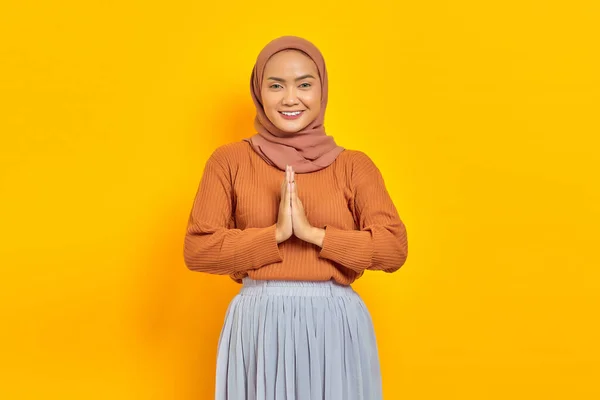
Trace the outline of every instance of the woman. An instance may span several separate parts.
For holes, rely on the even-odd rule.
[[[324,116],[327,103],[327,73],[322,55],[313,44],[301,38],[287,36],[271,41],[259,54],[251,76],[251,94],[256,107],[255,127],[258,133],[248,139],[220,147],[209,158],[191,211],[185,242],[185,262],[190,270],[227,275],[243,285],[229,306],[218,344],[216,399],[280,400],[353,399],[376,400],[382,397],[380,369],[375,336],[370,315],[364,303],[350,285],[367,270],[396,271],[405,263],[407,256],[406,230],[387,192],[379,170],[365,153],[342,149],[325,133]]]

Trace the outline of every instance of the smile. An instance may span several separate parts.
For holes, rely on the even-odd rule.
[[[284,119],[288,120],[292,120],[297,119],[301,116],[304,111],[289,111],[291,112],[285,111],[279,111],[279,112]]]

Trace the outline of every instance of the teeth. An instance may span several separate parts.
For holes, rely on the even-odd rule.
[[[282,112],[282,114],[289,116],[295,116],[300,114],[302,112],[298,111],[296,112]]]

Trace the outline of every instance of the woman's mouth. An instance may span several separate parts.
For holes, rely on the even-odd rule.
[[[279,111],[280,115],[285,119],[288,120],[292,120],[297,119],[302,115],[304,111]]]

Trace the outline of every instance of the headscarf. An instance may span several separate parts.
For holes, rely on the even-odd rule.
[[[291,165],[297,173],[307,173],[320,170],[332,164],[344,148],[337,145],[332,137],[325,134],[324,116],[327,103],[328,83],[327,72],[323,56],[316,46],[305,39],[294,36],[283,36],[268,43],[259,54],[253,69],[251,77],[251,95],[256,108],[256,115],[254,123],[257,134],[244,140],[250,143],[255,152],[271,165],[281,170],[285,170],[286,165]],[[264,111],[261,97],[264,69],[269,59],[275,54],[284,50],[299,50],[311,58],[317,67],[321,84],[321,106],[319,115],[307,126],[300,131],[292,133],[285,132],[276,127],[268,118]]]

